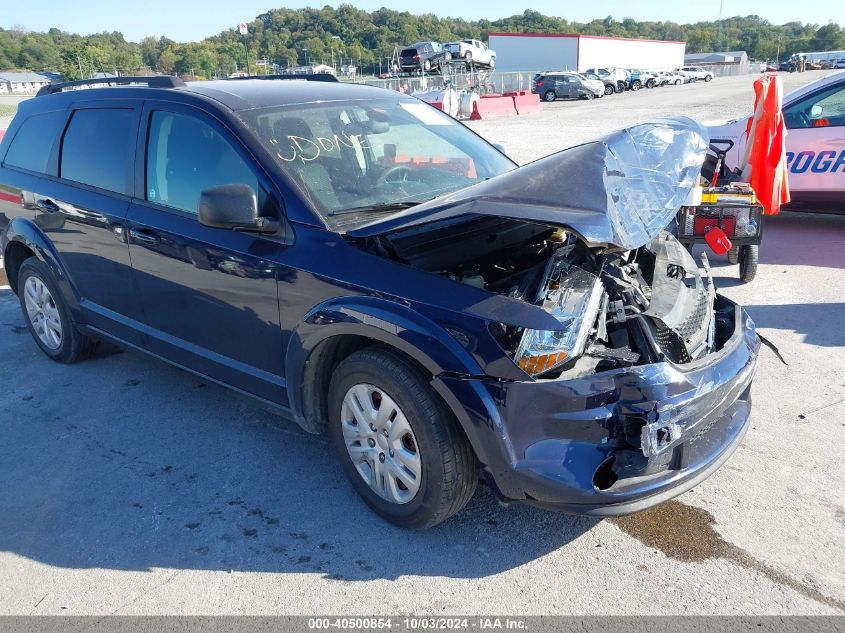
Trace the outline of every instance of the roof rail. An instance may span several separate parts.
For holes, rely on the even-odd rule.
[[[185,86],[185,83],[177,77],[169,76],[125,76],[121,77],[96,78],[56,83],[52,83],[43,87],[37,92],[36,96],[58,93],[70,88],[101,85],[126,85],[139,84],[154,88],[176,88]]]
[[[292,74],[281,74],[232,77],[227,78],[227,80],[247,80],[251,79],[270,80],[294,80],[296,79],[310,81],[333,82],[339,82],[338,78],[334,75],[329,73],[312,73]]]

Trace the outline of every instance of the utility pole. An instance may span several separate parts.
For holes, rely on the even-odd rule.
[[[717,40],[716,44],[718,45],[715,48],[719,49],[722,45],[721,41],[722,39],[722,27],[723,5],[723,0],[720,0],[720,5],[718,21]]]
[[[248,76],[251,74],[249,66],[249,55],[247,42],[246,37],[248,33],[248,27],[247,23],[241,23],[238,27],[239,32],[243,38],[243,43],[245,52],[246,60],[246,67]]]

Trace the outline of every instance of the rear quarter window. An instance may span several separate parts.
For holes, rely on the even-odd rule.
[[[61,178],[122,194],[129,194],[128,181],[134,148],[135,131],[133,110],[127,109],[97,108],[78,110],[74,113],[65,133],[62,143],[60,173]]]
[[[54,142],[61,132],[61,128],[65,119],[65,111],[54,111],[45,113],[32,115],[23,122],[11,142],[4,161],[4,165],[28,170],[45,174]]]

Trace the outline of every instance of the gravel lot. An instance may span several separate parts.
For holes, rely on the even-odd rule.
[[[838,450],[845,444],[845,217],[784,215],[768,221],[757,280],[747,286],[736,285],[737,268],[713,256],[722,291],[743,303],[785,361],[764,347],[755,384],[752,428],[729,463],[701,486],[656,510],[621,520],[599,521],[519,507],[501,508],[484,486],[461,514],[425,534],[398,530],[380,521],[353,495],[322,438],[312,436],[217,387],[135,353],[103,350],[95,360],[68,367],[47,361],[28,337],[16,299],[7,288],[0,288],[0,351],[3,361],[0,426],[0,614],[459,614],[820,614],[845,612],[845,480]],[[595,102],[561,102],[547,105],[539,116],[477,122],[472,127],[523,163],[619,126],[656,116],[684,113],[704,120],[740,115],[751,109],[753,76],[611,96]],[[787,90],[821,74],[784,75]]]

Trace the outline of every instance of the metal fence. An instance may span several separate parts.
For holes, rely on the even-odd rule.
[[[366,84],[407,93],[421,92],[441,89],[448,85],[460,90],[465,89],[469,90],[475,89],[481,94],[523,91],[529,91],[531,87],[531,79],[537,73],[528,71],[522,72],[469,71],[442,74],[415,75],[381,79],[373,79],[363,80]]]
[[[745,75],[754,72],[759,72],[759,64],[754,64],[744,63],[742,64],[709,64],[701,67],[712,72],[714,77],[727,77]]]

